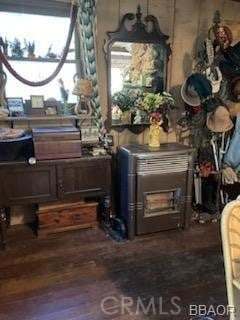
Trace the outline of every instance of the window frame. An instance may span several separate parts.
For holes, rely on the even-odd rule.
[[[66,2],[54,0],[40,0],[42,1],[37,3],[33,0],[1,0],[0,5],[0,12],[18,13],[44,15],[55,17],[70,17],[71,4],[70,2]],[[79,76],[79,77],[83,74],[82,69],[82,62],[80,51],[80,42],[77,29],[75,26],[73,33],[75,49],[75,64],[76,72]],[[0,62],[0,70],[2,70],[2,65]],[[9,59],[12,60],[14,59]]]
[[[69,16],[70,8],[71,8],[71,4],[70,2],[66,2],[54,0],[41,0],[41,2],[36,3],[36,1],[34,0],[1,0],[0,5],[0,11],[2,11],[25,13],[32,14],[47,15],[65,17]]]

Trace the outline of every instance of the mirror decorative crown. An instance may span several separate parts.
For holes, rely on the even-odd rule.
[[[127,127],[130,130],[137,133],[143,131],[149,123],[149,116],[143,111],[139,105],[140,98],[147,92],[159,93],[166,90],[167,76],[167,64],[171,53],[170,44],[166,43],[169,37],[161,32],[159,27],[157,18],[152,15],[147,15],[142,23],[141,7],[138,6],[136,14],[128,13],[123,16],[117,30],[113,32],[107,32],[108,39],[105,44],[104,49],[107,67],[108,112],[107,127],[120,131]]]

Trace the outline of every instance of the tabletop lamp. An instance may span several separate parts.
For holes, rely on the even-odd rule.
[[[90,114],[92,113],[92,109],[90,99],[90,97],[93,93],[93,88],[92,83],[90,80],[86,79],[79,79],[77,80],[76,80],[72,94],[77,95],[78,97],[78,101],[75,107],[74,106],[74,110],[77,115],[84,114]]]

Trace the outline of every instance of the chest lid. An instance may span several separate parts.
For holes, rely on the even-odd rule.
[[[68,126],[70,127],[59,127],[39,128],[33,128],[32,130],[33,140],[36,141],[56,140],[62,140],[60,141],[69,140],[80,140],[80,129],[72,126]]]

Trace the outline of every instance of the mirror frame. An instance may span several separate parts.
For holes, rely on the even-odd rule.
[[[107,130],[113,129],[117,131],[122,131],[126,128],[135,133],[139,133],[145,130],[148,125],[146,124],[122,124],[116,126],[112,125],[112,113],[111,82],[111,47],[113,43],[117,41],[122,42],[129,42],[150,43],[159,44],[166,49],[166,69],[167,71],[167,66],[171,52],[170,44],[166,42],[169,38],[169,36],[162,33],[159,26],[158,21],[156,17],[152,15],[147,15],[144,19],[146,23],[142,23],[142,15],[140,5],[138,5],[136,14],[130,13],[125,14],[122,18],[116,31],[110,32],[112,31],[107,32],[108,39],[105,42],[104,47],[104,51],[107,69],[107,89],[108,109],[106,122],[106,126]],[[126,27],[127,20],[131,21],[135,20],[130,29]],[[167,72],[164,85],[165,86],[164,90],[166,90],[167,78]],[[151,29],[149,32],[147,29],[150,22],[151,24]]]

